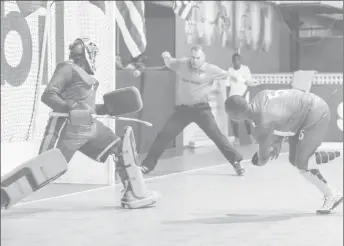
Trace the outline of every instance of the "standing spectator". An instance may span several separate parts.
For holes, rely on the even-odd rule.
[[[241,57],[238,53],[234,53],[232,57],[232,67],[229,68],[229,72],[234,76],[229,77],[229,83],[230,89],[229,96],[237,95],[241,96],[245,98],[248,91],[248,86],[256,86],[260,84],[256,81],[252,80],[250,69],[245,65],[241,64]],[[238,122],[231,120],[232,129],[235,139],[233,145],[240,145],[239,131],[239,127]],[[249,120],[245,120],[244,123],[248,134],[252,144],[256,142],[255,141],[251,133],[251,123]]]

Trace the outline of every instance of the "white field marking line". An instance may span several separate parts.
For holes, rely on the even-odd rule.
[[[36,200],[28,202],[19,203],[13,206],[14,207],[41,202],[47,201],[50,200],[62,198],[66,197],[85,193],[102,190],[105,189],[118,186],[122,183],[118,183],[113,186],[110,185],[102,187],[87,190],[78,192],[71,193],[63,195],[41,199]],[[228,163],[224,163],[226,164],[221,164],[212,166],[195,169],[188,170],[184,171],[162,175],[157,176],[153,177],[145,178],[145,181],[157,180],[158,179],[174,176],[178,175],[183,174],[200,171],[209,169],[222,167],[224,166],[231,165]],[[250,159],[246,159],[241,161],[243,162],[241,163],[247,162],[252,160]],[[287,153],[281,153],[280,156],[283,156],[289,154]]]

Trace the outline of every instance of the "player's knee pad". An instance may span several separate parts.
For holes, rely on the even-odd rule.
[[[1,191],[2,207],[7,208],[17,203],[21,200],[37,190],[43,187],[59,177],[67,171],[68,165],[66,160],[60,150],[56,149],[51,149],[24,163],[19,166],[5,175],[1,179]]]
[[[138,198],[144,198],[147,194],[146,186],[140,167],[136,149],[136,145],[134,136],[133,131],[131,127],[126,127],[124,133],[119,151],[118,158],[117,156],[116,170],[126,190],[128,187],[132,191],[134,196]]]
[[[309,169],[318,168],[319,165],[326,164],[335,159],[341,155],[340,151],[316,151],[309,159],[306,167],[303,168],[305,169]]]
[[[340,151],[316,151],[313,157],[314,162],[318,165],[329,163],[331,161],[335,159],[341,155]]]

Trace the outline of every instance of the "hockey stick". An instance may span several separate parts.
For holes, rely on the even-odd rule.
[[[328,101],[338,90],[336,89],[330,93],[327,98]]]
[[[106,115],[100,115],[92,114],[92,117],[96,118],[111,119],[126,121],[131,121],[141,123],[147,126],[148,126],[152,127],[153,125],[152,123],[145,121],[137,119],[131,118],[121,117]],[[69,117],[69,114],[67,113],[62,113],[52,112],[48,115],[52,116],[65,117]]]

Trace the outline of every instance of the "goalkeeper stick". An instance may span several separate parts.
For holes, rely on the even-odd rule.
[[[131,118],[121,117],[106,115],[100,115],[92,114],[92,117],[97,118],[113,119],[125,121],[131,121],[141,123],[148,126],[153,126],[152,123],[145,121],[137,119]],[[62,113],[52,112],[48,115],[52,116],[65,117],[69,117],[69,114],[67,113]]]

